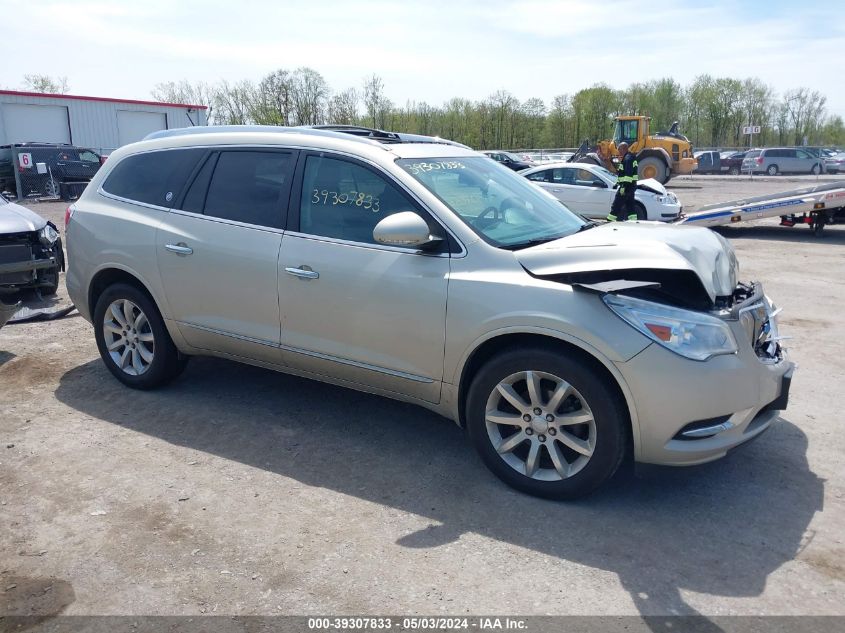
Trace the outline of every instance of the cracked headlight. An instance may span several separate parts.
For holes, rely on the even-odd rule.
[[[51,225],[47,224],[44,228],[39,231],[39,239],[42,244],[46,246],[52,246],[59,239],[59,235],[55,228]]]
[[[603,296],[603,302],[621,318],[637,330],[666,348],[684,357],[698,361],[705,361],[714,356],[735,353],[738,348],[732,332],[725,322],[715,317],[702,313],[671,307],[656,303],[624,296],[607,294]]]

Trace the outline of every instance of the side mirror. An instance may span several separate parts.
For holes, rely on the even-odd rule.
[[[383,219],[374,227],[373,238],[377,243],[392,246],[419,247],[433,242],[440,241],[441,238],[432,235],[427,224],[416,212],[406,211],[393,214]]]

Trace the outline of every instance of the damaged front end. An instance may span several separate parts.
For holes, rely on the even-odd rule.
[[[786,338],[779,333],[777,318],[780,309],[776,307],[764,293],[761,284],[755,283],[748,285],[740,283],[737,287],[733,296],[733,303],[730,308],[728,318],[737,321],[739,325],[754,349],[755,354],[761,362],[772,364],[784,361],[784,353],[780,341]]]
[[[617,316],[653,341],[682,356],[697,361],[705,361],[715,356],[738,353],[740,345],[750,344],[760,361],[775,363],[783,360],[774,309],[758,283],[746,284],[737,281],[738,264],[733,248],[725,238],[707,229],[668,227],[652,224],[625,223],[616,226],[608,224],[548,245],[518,252],[519,261],[531,275],[601,295],[603,301]]]
[[[12,294],[26,288],[43,289],[53,293],[58,285],[59,271],[63,271],[65,266],[64,255],[61,239],[55,225],[49,222],[40,230],[9,233],[0,233],[0,294]]]

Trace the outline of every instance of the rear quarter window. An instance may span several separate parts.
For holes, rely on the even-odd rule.
[[[193,170],[197,163],[207,150],[190,148],[190,149],[163,150],[131,155],[120,161],[111,171],[102,186],[103,192],[132,201],[169,208],[173,205],[186,180]]]

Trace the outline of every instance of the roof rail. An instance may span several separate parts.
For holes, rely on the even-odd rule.
[[[467,146],[441,137],[387,131],[374,128],[370,128],[362,126],[329,124],[325,125],[306,126],[308,129],[334,131],[369,139],[388,144],[393,143],[424,143],[443,144],[461,147],[467,149],[472,149]]]
[[[198,134],[241,133],[257,132],[266,133],[294,133],[316,135],[333,138],[340,138],[373,144],[414,143],[429,143],[450,145],[470,149],[468,146],[446,139],[423,135],[393,132],[360,126],[330,125],[299,126],[293,127],[252,125],[199,126],[156,131],[147,135],[143,140],[148,140]]]
[[[260,125],[224,125],[220,126],[200,126],[162,130],[150,133],[142,140],[149,140],[200,134],[246,133],[254,132],[258,133],[305,134],[348,140],[354,140],[365,143],[379,145],[372,140],[360,137],[351,139],[349,135],[334,131],[305,127],[291,127]]]

